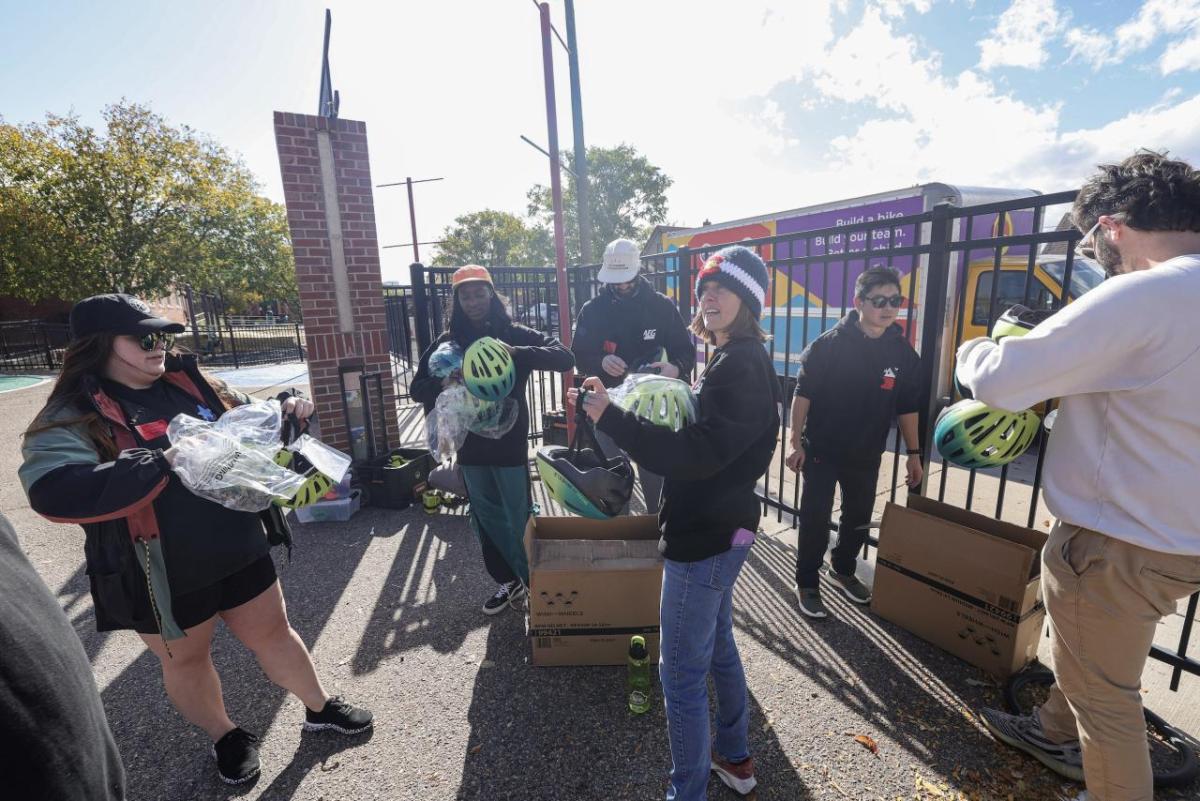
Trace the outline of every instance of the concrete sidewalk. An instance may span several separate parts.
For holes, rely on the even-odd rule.
[[[478,545],[461,512],[427,516],[419,510],[363,510],[348,523],[296,526],[297,548],[292,563],[275,554],[292,621],[309,647],[329,689],[376,712],[376,731],[361,740],[301,733],[302,705],[270,684],[246,649],[221,629],[213,647],[230,713],[240,725],[263,736],[264,775],[251,787],[230,790],[217,781],[205,736],[178,717],[165,698],[156,660],[132,633],[96,634],[77,527],[52,524],[31,513],[16,481],[0,483],[0,509],[14,523],[26,552],[62,603],[92,661],[107,713],[128,769],[132,799],[422,799],[506,799],[540,801],[662,798],[669,762],[661,695],[656,689],[651,713],[638,717],[627,712],[622,668],[532,668],[519,613],[484,617],[478,607],[494,588],[482,568]],[[751,739],[763,799],[1060,799],[1079,791],[986,735],[973,712],[978,706],[999,704],[998,687],[977,670],[828,592],[833,618],[814,625],[797,614],[791,589],[796,533],[770,516],[737,586],[735,620],[751,695]],[[47,385],[0,395],[0,436],[15,440],[49,393]],[[1172,712],[1149,670],[1150,703],[1175,723],[1200,707],[1200,678],[1185,677]],[[15,446],[0,455],[0,470],[12,477],[21,459]],[[1196,798],[1200,786],[1183,793],[1159,793],[1158,799]],[[714,782],[709,799],[733,799],[731,792]],[[879,744],[876,756],[853,738],[864,734]]]

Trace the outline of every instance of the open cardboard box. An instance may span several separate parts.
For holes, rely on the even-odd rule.
[[[1047,539],[1047,534],[911,494],[906,507],[891,503],[886,506],[880,531],[871,611],[1001,679],[1020,670],[1036,656],[1045,615],[1040,593],[1040,552]]]
[[[644,634],[652,661],[657,661],[659,636],[659,602],[662,574],[662,558],[658,551],[659,527],[655,516],[627,516],[606,520],[594,520],[577,517],[530,517],[525,534],[525,546],[530,568],[529,608],[527,626],[534,665],[625,665],[631,636]]]

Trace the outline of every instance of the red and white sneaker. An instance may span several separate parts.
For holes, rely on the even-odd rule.
[[[752,756],[739,763],[732,763],[726,760],[714,751],[711,756],[711,769],[725,785],[740,795],[747,795],[756,787],[757,781],[754,775],[754,766]]]

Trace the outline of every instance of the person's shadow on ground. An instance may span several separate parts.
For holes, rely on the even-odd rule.
[[[529,649],[520,615],[508,613],[495,619],[488,635],[485,667],[478,670],[468,715],[471,731],[456,798],[522,801],[557,801],[562,798],[650,800],[664,796],[671,762],[660,685],[655,677],[651,712],[636,716],[628,710],[624,667],[534,667],[528,663]],[[761,789],[756,797],[801,801],[812,797],[790,762],[751,691],[750,741]],[[710,798],[733,797],[714,776],[710,781]]]

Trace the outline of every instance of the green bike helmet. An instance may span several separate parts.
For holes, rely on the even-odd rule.
[[[997,467],[1007,464],[1025,452],[1033,442],[1039,427],[1039,416],[1031,410],[1015,413],[992,408],[977,400],[962,400],[944,409],[936,421],[934,436],[936,448],[946,461],[970,469]]]
[[[286,499],[276,499],[275,504],[283,508],[295,509],[315,504],[333,489],[335,482],[328,476],[322,473],[302,454],[283,448],[274,457],[275,463],[305,477],[305,481],[293,497]],[[284,418],[281,425],[281,439],[286,444],[290,444],[308,429],[308,421],[302,422],[293,415]]]
[[[274,461],[279,465],[290,469],[305,476],[305,481],[293,498],[275,500],[276,504],[285,508],[295,509],[311,505],[321,500],[334,487],[334,482],[327,476],[319,471],[303,456],[286,449],[278,451]]]
[[[551,497],[567,510],[581,516],[593,519],[606,519],[619,515],[631,498],[634,481],[633,469],[624,454],[604,460],[591,448],[577,449],[561,446],[539,448],[536,459],[539,474]]]
[[[462,368],[465,386],[472,395],[481,400],[490,401],[499,401],[508,396],[515,385],[515,369],[511,355],[501,341],[492,337],[482,337],[469,346],[464,356]]]
[[[655,424],[665,426],[676,432],[697,419],[696,400],[688,384],[682,380],[653,375],[635,377],[632,388],[616,403],[619,407]]]
[[[1046,310],[1033,310],[1019,304],[1013,306],[1003,313],[993,326],[991,337],[997,342],[1008,336],[1023,336],[1030,331],[1037,325],[1052,315],[1054,311]]]

